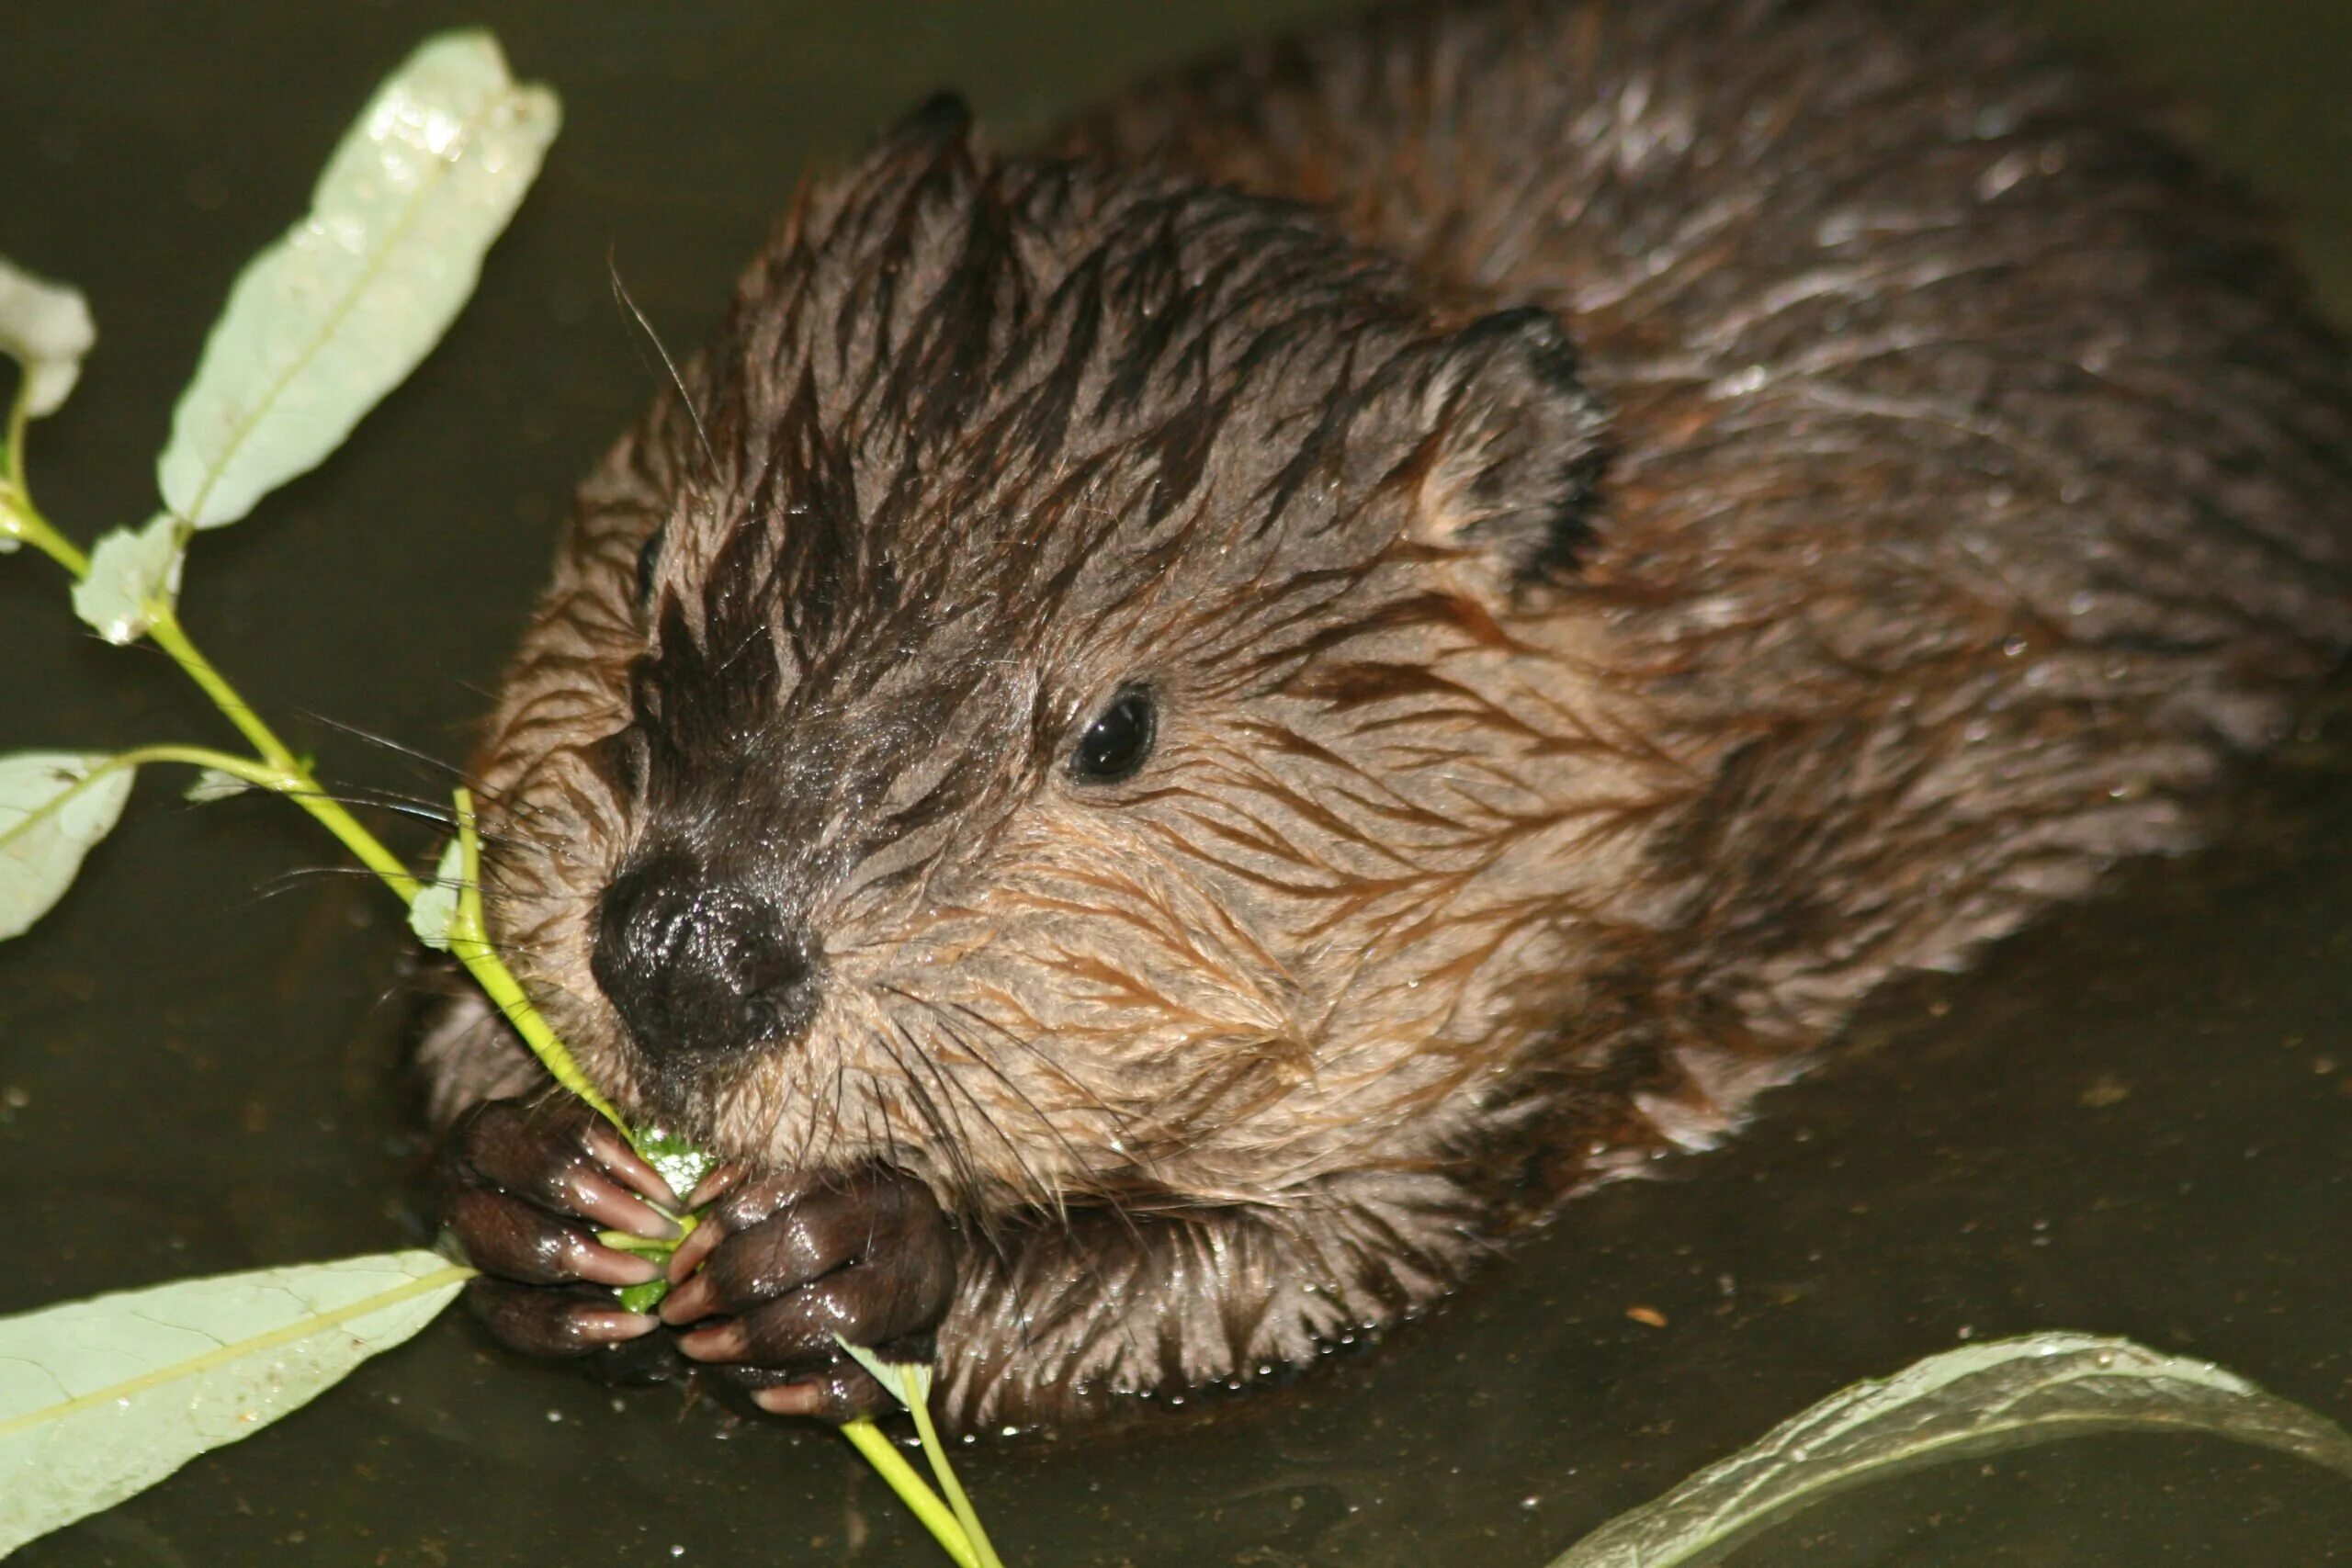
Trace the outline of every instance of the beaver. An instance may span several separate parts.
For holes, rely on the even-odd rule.
[[[1076,1421],[1136,1395],[1250,1381],[1425,1309],[1500,1238],[1590,1183],[1721,1137],[1891,976],[1951,968],[2126,856],[2188,845],[2196,799],[2235,758],[2274,739],[2352,633],[2352,400],[2342,358],[2250,211],[2092,77],[2005,24],[1851,0],[1498,0],[1387,12],[1150,84],[1018,156],[990,150],[954,98],[929,103],[850,165],[806,182],[716,334],[588,479],[481,748],[491,922],[535,999],[621,1107],[727,1157],[698,1192],[675,1193],[524,1056],[479,1002],[455,1004],[426,1038],[445,1220],[483,1274],[471,1300],[500,1339],[633,1377],[714,1368],[764,1410],[843,1418],[883,1401],[832,1337],[937,1357],[942,1415],[957,1426]],[[606,1288],[656,1270],[594,1240],[598,1224],[670,1234],[648,1201],[708,1205],[658,1315],[623,1311]]]

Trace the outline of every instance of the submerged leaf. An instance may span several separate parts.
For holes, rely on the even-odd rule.
[[[2096,1430],[2154,1428],[2224,1437],[2277,1449],[2352,1476],[2352,1438],[2331,1422],[2206,1361],[2165,1356],[2126,1340],[2054,1332],[1968,1347],[1929,1358],[1888,1379],[1857,1382],[1777,1427],[1750,1448],[1692,1476],[1662,1498],[1618,1517],[1555,1560],[1550,1568],[1665,1568],[1707,1561],[1739,1538],[1833,1491],[1962,1453],[1979,1454]]]
[[[0,258],[0,352],[20,363],[25,378],[23,397],[29,416],[42,417],[55,411],[66,400],[78,378],[80,363],[95,344],[95,327],[84,297],[76,288],[36,276]],[[0,552],[14,547],[14,542],[0,536]]]
[[[455,837],[444,847],[432,877],[410,904],[409,919],[413,933],[426,946],[444,953],[449,950],[451,926],[456,918],[464,878],[463,842]]]
[[[101,1297],[0,1320],[0,1553],[130,1495],[207,1450],[250,1435],[337,1382],[365,1359],[408,1338],[448,1303],[473,1271],[426,1250],[191,1280]]]
[[[483,254],[503,228],[532,181],[560,121],[557,99],[545,87],[514,85],[494,40],[485,32],[457,32],[428,40],[384,84],[336,150],[313,194],[311,212],[245,267],[210,335],[195,379],[181,398],[157,477],[167,507],[200,529],[241,519],[262,495],[320,462],[438,340],[474,288]]]
[[[71,591],[75,615],[109,642],[120,646],[138,641],[150,629],[157,608],[169,608],[177,599],[185,554],[186,526],[168,513],[160,513],[141,529],[117,528],[99,539],[91,553],[88,573]]]
[[[136,772],[103,753],[20,752],[0,757],[0,941],[21,934],[51,908],[69,887],[90,847],[105,836],[119,817]]]

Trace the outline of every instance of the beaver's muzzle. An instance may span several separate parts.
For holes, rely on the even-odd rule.
[[[762,1043],[789,1042],[804,1032],[816,1010],[820,990],[819,960],[807,929],[755,889],[710,872],[687,854],[659,854],[625,871],[610,884],[601,902],[592,969],[639,1051],[657,1063],[722,1054]]]

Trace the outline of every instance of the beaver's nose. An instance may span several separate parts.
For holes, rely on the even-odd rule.
[[[609,886],[602,901],[591,968],[640,1051],[656,1061],[730,1051],[761,1043],[797,1039],[807,1029],[819,1001],[819,966],[813,942],[756,891],[710,874],[684,855],[655,856],[624,872]]]

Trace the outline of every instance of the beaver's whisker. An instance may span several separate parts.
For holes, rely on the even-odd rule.
[[[706,467],[706,477],[713,479],[720,472],[720,466],[698,407],[674,360],[650,321],[636,303],[618,271],[616,254],[608,250],[607,260],[608,279],[614,298],[634,321],[657,355],[694,428]]]
[[[888,1023],[871,1035],[897,1067],[896,1086],[903,1090],[931,1135],[931,1145],[925,1151],[947,1161],[954,1179],[967,1194],[978,1194],[982,1189],[968,1150],[955,1137],[940,1110],[920,1080],[921,1053],[910,1061]],[[899,1157],[893,1139],[892,1158],[896,1164]]]
[[[978,1122],[991,1132],[1020,1170],[1029,1190],[1052,1205],[1057,1215],[1065,1213],[1064,1184],[1046,1181],[1019,1145],[959,1073],[948,1071],[934,1054],[922,1053],[942,1086],[952,1085],[978,1112]],[[929,1009],[946,1040],[964,1056],[984,1067],[1029,1111],[1034,1124],[1049,1134],[1082,1169],[1087,1162],[1028,1095],[984,1054],[972,1048],[955,1030],[951,1020],[940,1009]],[[891,1021],[912,1049],[922,1051],[904,1026]],[[892,993],[922,1006],[919,999],[894,988]]]
[[[988,1031],[1014,1048],[1033,1056],[1062,1083],[1076,1090],[1089,1104],[1108,1118],[1124,1137],[1132,1131],[1132,1120],[1105,1099],[1091,1084],[1054,1059],[1040,1041],[1030,1040],[965,1002],[944,1003],[888,987],[892,993],[933,1010],[963,1045],[946,1009]],[[1092,1156],[1077,1146],[1019,1084],[987,1055],[967,1045],[962,1046],[1021,1100],[1038,1125],[1054,1136],[1088,1184],[1102,1185],[1104,1176]]]
[[[431,771],[449,777],[471,790],[479,800],[488,797],[481,781],[463,768],[433,754],[360,726],[308,708],[296,710],[303,718],[419,764]]]

